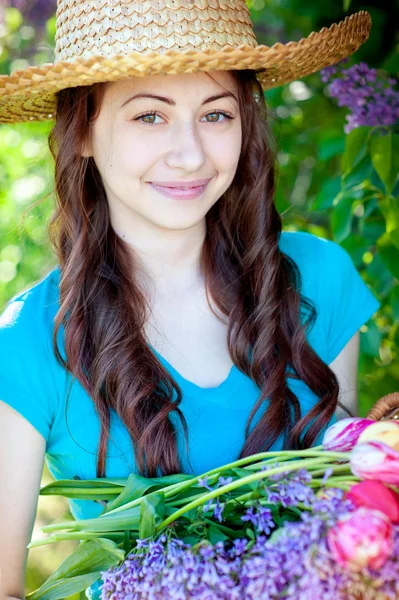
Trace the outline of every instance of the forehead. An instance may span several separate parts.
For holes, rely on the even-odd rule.
[[[196,97],[197,93],[203,95],[213,92],[218,92],[225,89],[232,91],[236,91],[236,83],[231,73],[227,71],[213,71],[208,74],[204,72],[168,75],[149,75],[141,77],[133,77],[119,81],[109,83],[106,89],[105,97],[109,99],[123,99],[126,95],[126,99],[131,92],[151,91],[160,93],[161,91],[171,97],[186,99],[190,96]]]

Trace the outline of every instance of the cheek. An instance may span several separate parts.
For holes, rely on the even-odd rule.
[[[219,172],[228,172],[236,168],[241,151],[241,145],[242,141],[241,134],[241,128],[235,128],[228,132],[223,132],[223,134],[217,135],[212,135],[212,138],[208,140],[207,147],[207,155],[212,158],[213,163]]]
[[[241,152],[241,138],[234,138],[229,145],[225,147],[224,151],[220,153],[220,160],[221,166],[225,171],[229,173],[231,179],[232,178],[237,168]]]
[[[113,171],[123,174],[126,178],[132,178],[139,177],[147,171],[153,165],[160,150],[158,144],[154,143],[150,140],[142,139],[144,138],[127,134],[121,136],[119,142],[114,144],[111,150],[112,156]]]

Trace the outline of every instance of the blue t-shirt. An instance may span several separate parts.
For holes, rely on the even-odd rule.
[[[10,300],[0,317],[0,399],[21,413],[46,439],[46,463],[54,479],[96,479],[96,464],[100,427],[100,421],[93,402],[79,382],[56,361],[52,345],[53,321],[59,307],[59,286],[60,269],[58,265],[40,281]],[[308,342],[323,361],[330,364],[360,327],[368,321],[381,305],[364,282],[347,252],[336,243],[305,232],[283,231],[279,243],[280,249],[296,262],[302,277],[302,294],[313,301],[317,311],[317,320],[307,335]],[[182,388],[183,398],[180,408],[187,420],[189,435],[189,455],[195,476],[237,459],[244,442],[246,421],[261,392],[255,383],[234,365],[225,381],[215,388],[203,388],[185,379],[161,356],[153,350]],[[137,472],[132,445],[127,430],[115,412],[111,409],[111,425],[106,466],[106,477],[125,478],[132,472]],[[303,416],[319,399],[302,381],[289,378],[288,383],[299,399]],[[71,513],[76,518],[90,518],[103,512],[103,505],[89,500],[70,500]],[[184,472],[191,473],[185,452],[185,442],[180,419],[172,420],[178,426],[178,446]],[[251,431],[267,407],[263,404],[253,419]],[[61,353],[65,359],[61,326],[58,337]],[[281,449],[283,441],[279,438],[272,449]],[[66,400],[70,385],[71,389],[68,404]],[[321,442],[320,435],[315,444]]]

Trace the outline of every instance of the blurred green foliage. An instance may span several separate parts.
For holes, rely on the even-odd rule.
[[[370,128],[358,128],[346,136],[343,131],[346,109],[338,108],[317,73],[285,86],[267,91],[265,95],[271,112],[274,132],[277,138],[280,170],[277,192],[277,205],[286,229],[307,231],[337,241],[350,253],[358,270],[382,303],[380,311],[361,331],[361,352],[359,368],[360,415],[364,415],[377,399],[387,393],[399,390],[399,234],[398,135],[384,136],[370,135]],[[48,149],[47,137],[52,125],[48,122],[0,126],[0,309],[13,296],[46,274],[57,263],[46,235],[47,223],[54,206],[52,159]],[[307,36],[310,32],[345,18],[347,11],[368,10],[372,16],[373,26],[370,38],[350,59],[350,64],[362,61],[398,76],[399,55],[395,32],[398,14],[395,0],[382,2],[374,0],[364,4],[355,0],[332,0],[328,3],[317,3],[312,0],[248,0],[258,42],[270,45],[278,41],[284,43]],[[53,61],[55,15],[41,27],[26,20],[16,7],[0,8],[0,73],[8,74],[13,70]],[[51,547],[42,547],[30,552],[28,561],[27,592],[35,590],[76,546],[65,542]],[[64,519],[69,507],[65,498],[40,498],[33,539],[40,537],[40,525]],[[46,468],[43,474],[43,485],[52,479]]]

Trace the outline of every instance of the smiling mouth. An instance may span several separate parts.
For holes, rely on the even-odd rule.
[[[164,186],[150,182],[149,183],[153,188],[163,195],[170,198],[179,199],[185,199],[187,200],[199,198],[205,191],[208,185],[209,181],[206,183],[198,186],[192,187],[178,187]]]
[[[158,187],[168,188],[175,189],[194,189],[205,186],[209,183],[211,178],[205,179],[195,181],[190,184],[186,184],[176,182],[175,184],[171,182],[172,183],[166,182],[149,182],[149,183]]]

